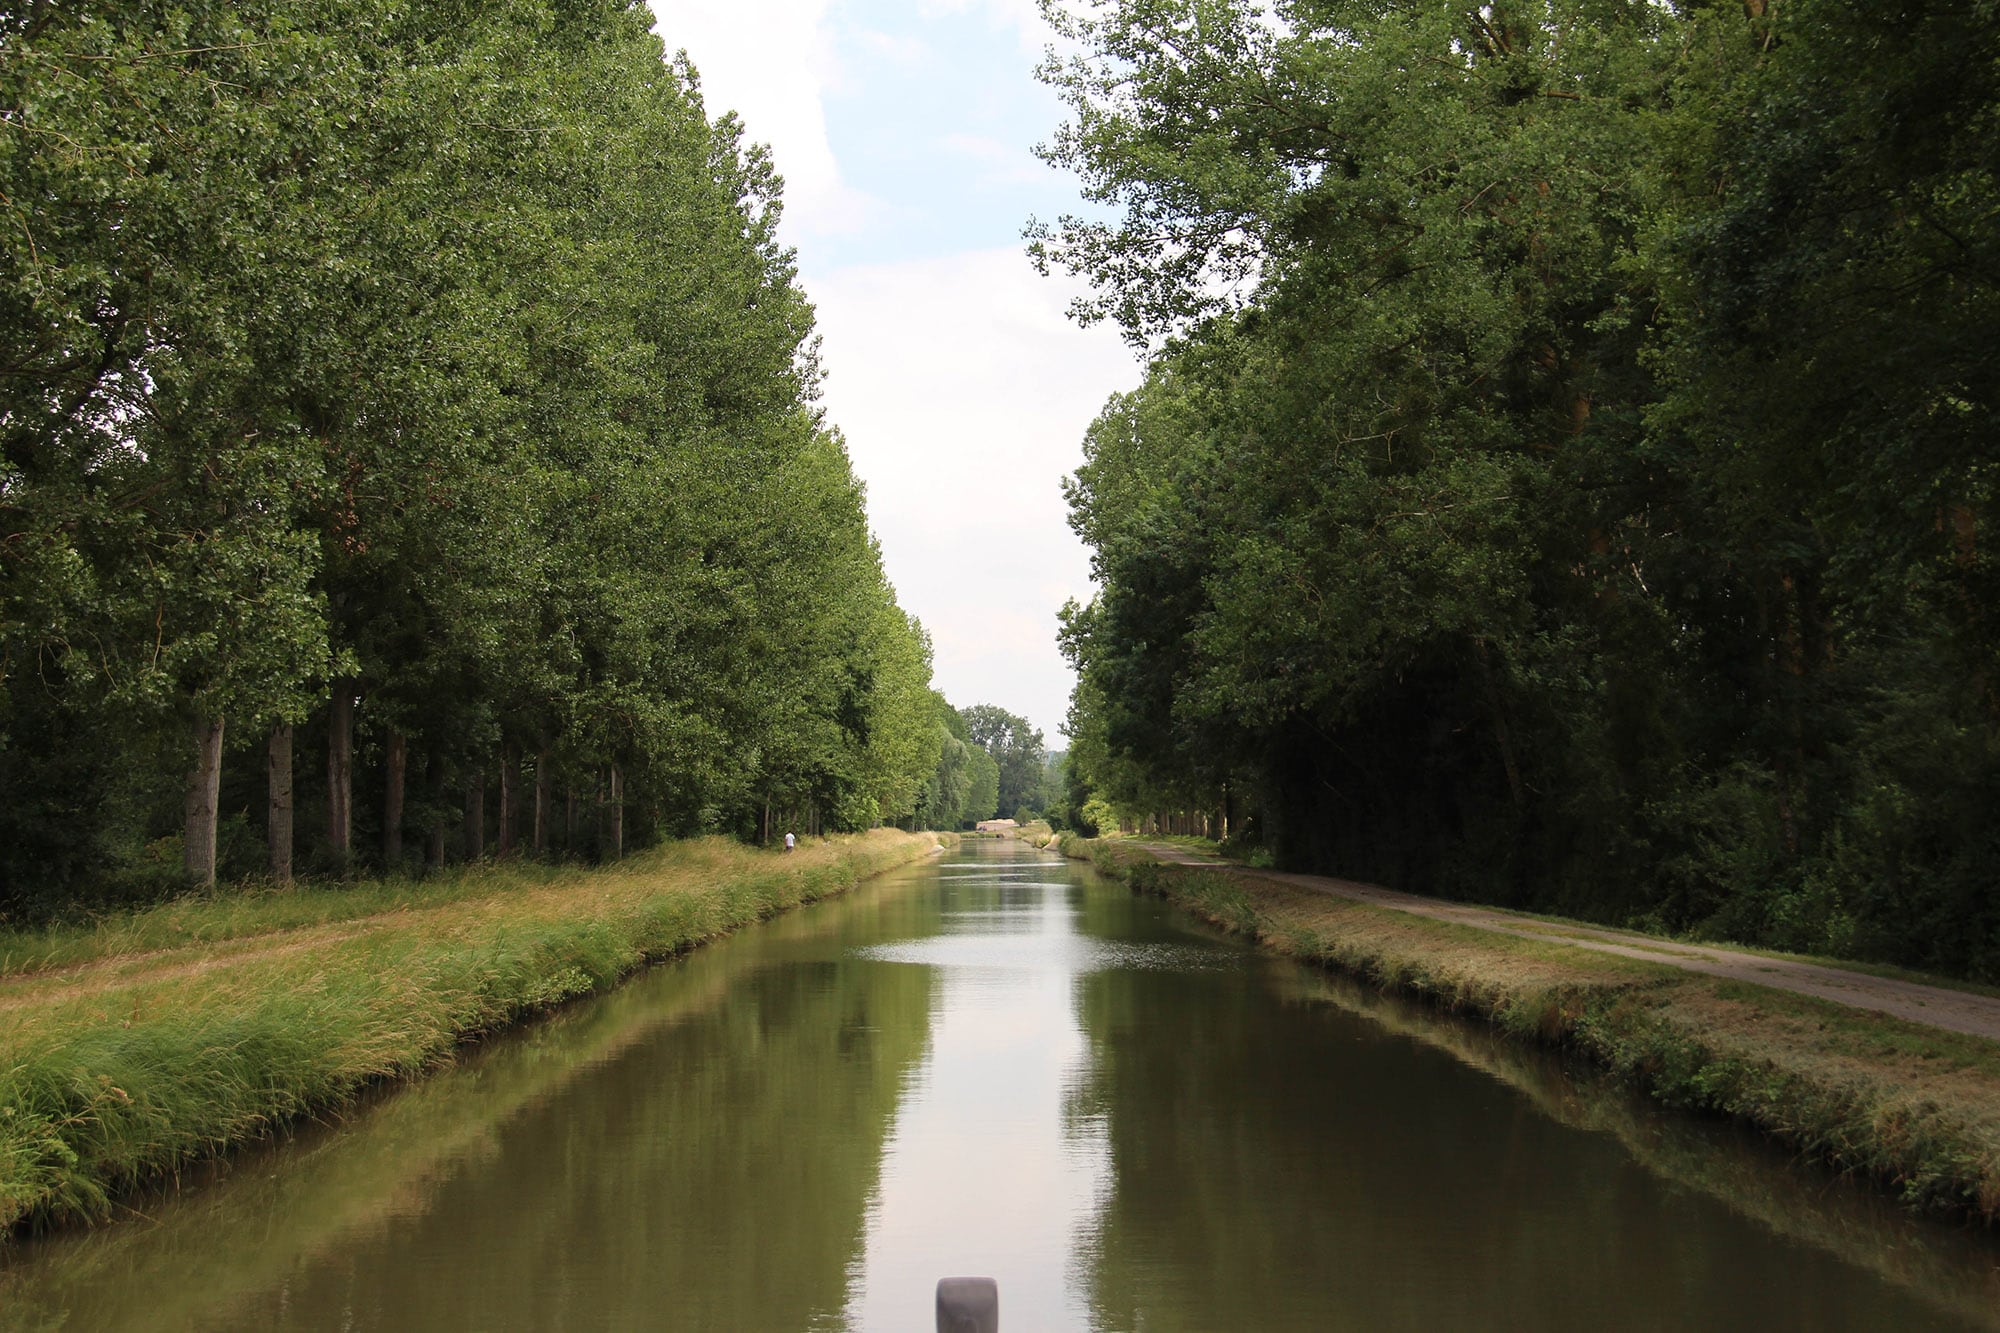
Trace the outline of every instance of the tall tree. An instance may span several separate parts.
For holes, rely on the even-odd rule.
[[[983,704],[960,709],[970,742],[987,752],[998,769],[996,799],[999,812],[1006,817],[1014,817],[1022,810],[1038,814],[1046,802],[1046,751],[1041,733],[1024,718],[993,705]]]
[[[519,0],[473,8],[427,0],[265,0],[226,6],[95,0],[0,14],[0,195],[18,225],[0,229],[0,748],[0,910],[121,884],[142,892],[148,845],[178,830],[185,871],[198,880],[255,867],[224,864],[216,830],[232,818],[264,822],[270,872],[401,862],[405,827],[427,829],[426,865],[484,849],[489,776],[499,776],[502,848],[521,840],[515,799],[532,765],[534,848],[609,855],[645,837],[744,826],[772,799],[826,827],[912,816],[939,759],[927,640],[887,586],[845,447],[819,413],[811,311],[779,235],[779,179],[733,118],[709,119],[691,65],[665,60],[647,9],[631,0]],[[579,812],[551,837],[554,789],[605,799],[594,842]]]
[[[1985,827],[1969,816],[1994,790],[1984,473],[1977,457],[1993,395],[1980,350],[1992,325],[1991,7],[1952,3],[1915,15],[1803,0],[1783,6],[1609,5],[1580,0],[1480,8],[1298,3],[1273,16],[1234,0],[1043,5],[1080,51],[1046,70],[1075,113],[1048,151],[1112,212],[1036,228],[1034,253],[1093,281],[1081,317],[1114,319],[1152,356],[1146,386],[1106,408],[1070,492],[1074,525],[1094,548],[1100,595],[1065,614],[1064,646],[1078,666],[1073,763],[1116,800],[1181,808],[1242,790],[1281,857],[1405,884],[1986,973],[2000,960]]]

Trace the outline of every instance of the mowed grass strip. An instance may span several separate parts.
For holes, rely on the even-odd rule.
[[[930,853],[939,838],[880,830],[783,855],[711,839],[658,849],[601,869],[499,866],[428,883],[214,896],[91,928],[9,940],[26,962],[0,981],[0,1229],[104,1218],[122,1193],[264,1134],[292,1119],[340,1106],[371,1082],[413,1076],[443,1061],[465,1039],[613,983],[633,970]]]
[[[668,844],[601,871],[527,861],[489,862],[454,868],[421,880],[400,879],[292,886],[254,884],[195,892],[142,912],[108,914],[85,923],[30,930],[0,930],[0,979],[231,941],[255,942],[259,936],[341,924],[397,912],[427,911],[464,902],[549,887],[575,886],[580,877],[635,873],[648,880],[683,873],[706,874],[741,871],[740,844],[711,837]],[[813,856],[816,848],[809,846],[799,854]]]
[[[1164,896],[1212,922],[1271,948],[1491,1022],[1519,1038],[1561,1046],[1604,1066],[1668,1107],[1736,1117],[1838,1171],[1865,1176],[1889,1187],[1912,1209],[2000,1223],[2000,1044],[1802,995],[1569,947],[1558,938],[1524,939],[1394,911],[1219,867],[1172,866],[1129,844],[1064,836],[1063,850],[1144,891]]]

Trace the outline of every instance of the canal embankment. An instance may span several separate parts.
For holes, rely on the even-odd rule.
[[[105,1217],[132,1191],[308,1116],[336,1111],[373,1084],[415,1077],[446,1062],[461,1044],[617,982],[634,971],[934,852],[941,835],[882,831],[806,844],[790,856],[713,838],[670,845],[600,868],[492,863],[428,881],[214,893],[87,927],[0,935],[0,1233]]]
[[[1831,1169],[1877,1181],[1915,1210],[2000,1222],[2000,1041],[1735,976],[1690,970],[1663,954],[1631,948],[1605,949],[1580,922],[1570,939],[1543,918],[1517,918],[1537,928],[1514,930],[1421,914],[1240,866],[1182,863],[1124,840],[1085,840],[1064,834],[1061,849],[1141,891],[1160,895],[1263,946],[1489,1022],[1517,1039],[1559,1046],[1611,1072],[1667,1107],[1737,1118]]]

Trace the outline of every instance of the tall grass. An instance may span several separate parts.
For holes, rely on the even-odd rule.
[[[508,866],[472,871],[448,880],[192,899],[95,928],[9,938],[12,975],[0,983],[0,1229],[103,1217],[121,1192],[312,1112],[339,1105],[372,1081],[412,1076],[447,1058],[458,1042],[574,996],[608,986],[648,960],[667,957],[777,912],[838,892],[935,848],[936,837],[881,830],[782,855],[710,840],[668,848],[595,871]]]

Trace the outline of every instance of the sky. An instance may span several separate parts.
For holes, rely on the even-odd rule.
[[[1033,77],[1050,35],[1031,0],[650,0],[668,51],[685,49],[699,72],[709,116],[737,111],[751,140],[768,144],[786,184],[782,239],[797,250],[801,284],[817,308],[826,377],[824,404],[868,490],[869,516],[902,607],[921,618],[934,640],[936,685],[957,706],[990,702],[1027,717],[1057,749],[1072,678],[1054,642],[1059,607],[1090,595],[1088,553],[1067,527],[1060,480],[1082,462],[1081,436],[1111,394],[1136,386],[1142,370],[1113,328],[1078,329],[1064,314],[1080,283],[1035,274],[1020,236],[1027,219],[1082,211],[1076,183],[1032,155],[1064,119],[1062,103]]]

